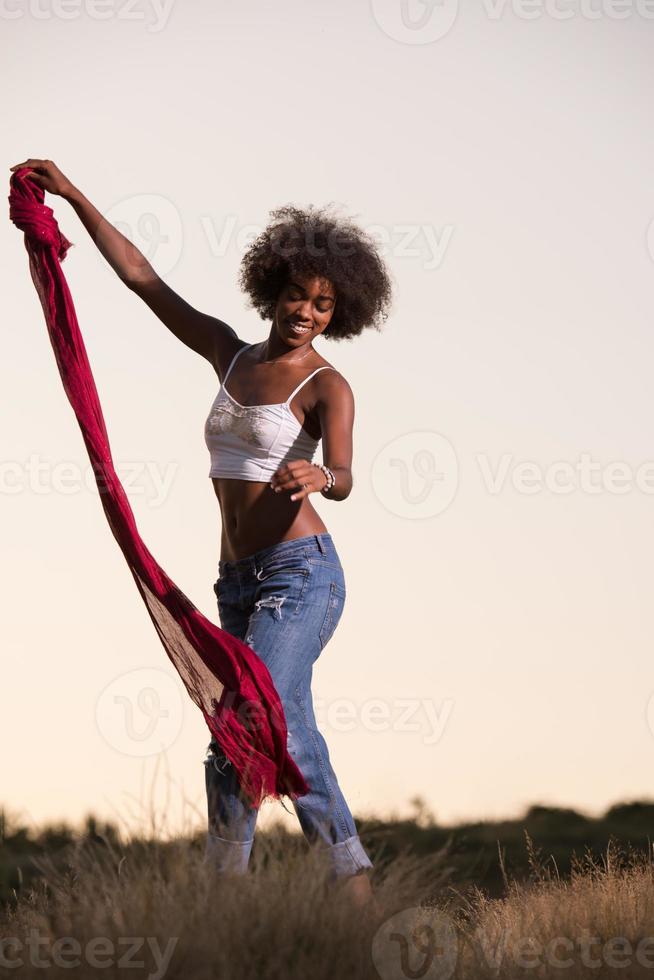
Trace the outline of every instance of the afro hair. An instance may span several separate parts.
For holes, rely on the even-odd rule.
[[[373,239],[349,219],[330,214],[328,206],[318,209],[311,206],[304,210],[287,204],[270,212],[271,221],[265,229],[249,246],[241,261],[239,284],[262,319],[273,319],[278,297],[288,281],[295,277],[314,276],[330,281],[335,289],[337,300],[332,317],[322,336],[333,339],[352,339],[369,326],[378,330],[387,317],[392,293],[390,277]]]

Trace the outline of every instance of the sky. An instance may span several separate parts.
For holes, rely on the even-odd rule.
[[[342,502],[311,496],[341,556],[349,592],[343,618],[313,670],[316,714],[344,793],[355,816],[409,816],[419,795],[441,823],[517,816],[532,802],[599,813],[614,802],[654,794],[654,449],[651,438],[654,287],[654,146],[649,97],[654,81],[654,3],[643,0],[486,0],[474,3],[374,0],[370,3],[177,0],[3,0],[3,157],[7,169],[29,157],[48,158],[142,249],[162,277],[193,306],[227,321],[247,343],[264,339],[269,331],[236,284],[241,255],[277,206],[333,203],[376,237],[394,283],[393,307],[383,327],[341,344],[318,339],[314,346],[348,379],[355,396],[353,492]],[[0,698],[2,805],[28,823],[82,819],[89,811],[133,829],[152,819],[173,831],[207,824],[203,761],[210,732],[169,662],[102,511],[77,422],[61,384],[19,231],[7,219],[0,231],[4,313],[0,472],[4,650]],[[181,344],[109,268],[67,201],[47,195],[62,231],[74,243],[64,263],[114,452],[143,541],[182,591],[215,623],[220,523],[202,428],[219,384],[209,363]],[[299,829],[295,815],[267,802],[258,819]]]

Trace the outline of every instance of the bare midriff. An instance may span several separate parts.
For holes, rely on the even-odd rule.
[[[281,542],[308,535],[326,533],[327,529],[311,502],[310,495],[295,501],[289,500],[294,489],[283,489],[276,493],[268,483],[228,478],[211,478],[220,507],[222,518],[222,528],[220,544],[220,558],[226,561],[234,561]]]

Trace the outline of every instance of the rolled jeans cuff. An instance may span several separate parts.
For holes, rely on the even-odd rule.
[[[219,873],[245,874],[247,872],[250,855],[253,843],[253,839],[243,842],[224,839],[208,832],[206,840],[204,863]]]
[[[348,876],[356,874],[360,871],[373,867],[372,863],[361,843],[359,836],[355,835],[343,841],[328,846],[329,857],[331,861],[331,871],[332,877]]]

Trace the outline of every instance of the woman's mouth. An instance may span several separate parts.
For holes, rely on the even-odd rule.
[[[299,336],[310,332],[311,328],[307,326],[304,326],[298,323],[293,323],[289,321],[288,324],[291,332]]]

